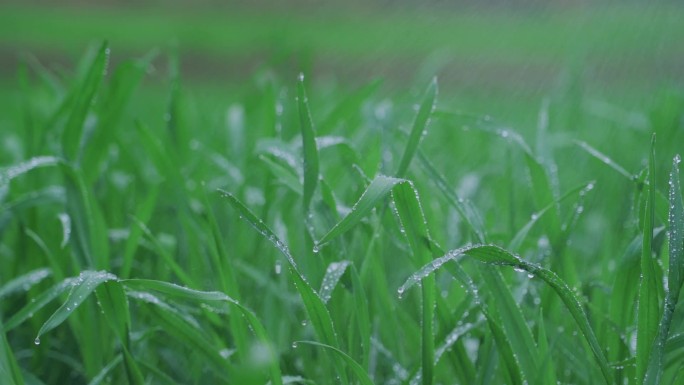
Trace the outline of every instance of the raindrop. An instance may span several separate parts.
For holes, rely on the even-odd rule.
[[[40,345],[41,341],[40,342],[40,338],[36,338],[34,341],[35,346],[36,345]]]
[[[297,342],[293,342],[291,346],[292,346],[293,349],[296,349],[298,347],[298,343]]]
[[[528,273],[527,276],[527,277],[531,279],[532,278],[534,278],[534,275],[532,273]]]
[[[314,250],[312,250],[314,254],[315,254],[319,253],[320,249],[318,244],[316,244],[318,243],[314,244],[313,249]]]
[[[403,287],[399,287],[397,290],[397,294],[399,299],[402,299],[404,291],[404,288]]]
[[[301,325],[303,326],[307,326],[308,322],[308,321],[309,320],[305,319],[301,321]]]

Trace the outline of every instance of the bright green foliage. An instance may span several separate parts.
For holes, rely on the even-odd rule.
[[[479,114],[499,104],[455,98],[448,79],[438,84],[423,68],[413,93],[376,81],[350,90],[338,84],[319,82],[315,71],[307,82],[260,69],[246,87],[209,96],[192,92],[182,83],[181,56],[152,54],[123,62],[105,72],[110,51],[106,43],[89,51],[73,74],[57,74],[27,59],[19,66],[16,106],[0,122],[4,150],[0,159],[0,384],[72,383],[77,384],[398,384],[681,384],[684,374],[684,313],[678,299],[684,280],[684,217],[677,156],[673,162],[667,190],[662,166],[673,152],[684,109],[671,94],[651,111],[625,112],[579,94],[554,96],[543,102],[537,130],[530,129],[538,100],[518,112],[500,119]],[[615,122],[630,121],[636,113],[649,123],[615,136]],[[589,128],[563,129],[575,119]],[[663,144],[648,146],[652,130]]]

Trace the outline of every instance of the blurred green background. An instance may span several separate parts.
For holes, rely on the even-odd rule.
[[[70,68],[89,44],[105,39],[111,42],[113,64],[132,55],[141,55],[156,47],[166,50],[175,46],[180,56],[183,77],[194,86],[207,89],[241,85],[260,68],[269,67],[293,76],[301,70],[313,73],[319,81],[362,84],[373,78],[384,78],[388,86],[421,85],[434,74],[438,74],[445,94],[475,103],[505,97],[512,108],[534,100],[575,87],[573,91],[626,103],[641,104],[665,87],[681,87],[684,80],[684,9],[675,2],[521,1],[452,2],[382,1],[344,2],[303,1],[160,2],[106,1],[97,4],[81,1],[40,2],[9,1],[0,6],[0,65],[3,83],[12,83],[17,57],[23,53],[31,53],[47,66],[59,70]]]

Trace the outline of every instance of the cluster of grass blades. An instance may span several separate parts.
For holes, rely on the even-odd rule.
[[[378,82],[355,91],[335,90],[329,100],[308,99],[304,76],[282,83],[269,72],[255,74],[254,91],[216,113],[195,104],[180,79],[177,60],[172,56],[161,117],[136,106],[138,87],[157,55],[126,61],[107,73],[109,50],[106,43],[88,53],[73,76],[61,77],[30,61],[21,64],[18,75],[21,95],[15,126],[0,131],[13,150],[3,155],[0,182],[0,381],[4,384],[81,383],[85,384],[152,383],[289,384],[678,384],[684,381],[684,312],[678,302],[684,278],[684,213],[679,176],[679,156],[674,157],[666,194],[660,191],[654,139],[645,169],[633,174],[602,151],[589,144],[599,137],[586,135],[558,146],[549,122],[549,103],[542,104],[534,149],[525,142],[529,132],[519,132],[492,119],[454,112],[438,98],[437,78],[430,81],[413,109],[414,96],[384,99]],[[607,218],[591,203],[599,193],[625,195],[602,201],[626,207],[619,218]],[[485,153],[507,167],[458,163],[461,154],[475,158]],[[456,186],[453,177],[472,170],[479,174],[480,187]],[[596,222],[620,234],[597,245],[591,235]],[[598,188],[614,171],[625,177],[618,189]],[[637,132],[632,145],[647,154],[643,133]],[[452,164],[438,163],[440,150],[452,154]],[[428,129],[441,140],[429,143]],[[574,152],[570,163],[560,150]],[[580,174],[581,184],[564,173]]]

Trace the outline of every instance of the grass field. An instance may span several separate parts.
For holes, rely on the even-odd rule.
[[[285,17],[250,9],[219,15],[202,8],[186,15],[145,10],[51,9],[15,4],[0,11],[0,106],[0,233],[0,384],[325,384],[684,384],[684,312],[678,302],[684,277],[684,210],[678,172],[684,132],[683,10],[675,6],[556,10],[540,19],[529,13],[396,11],[380,17],[370,11],[345,14],[322,8]]]

